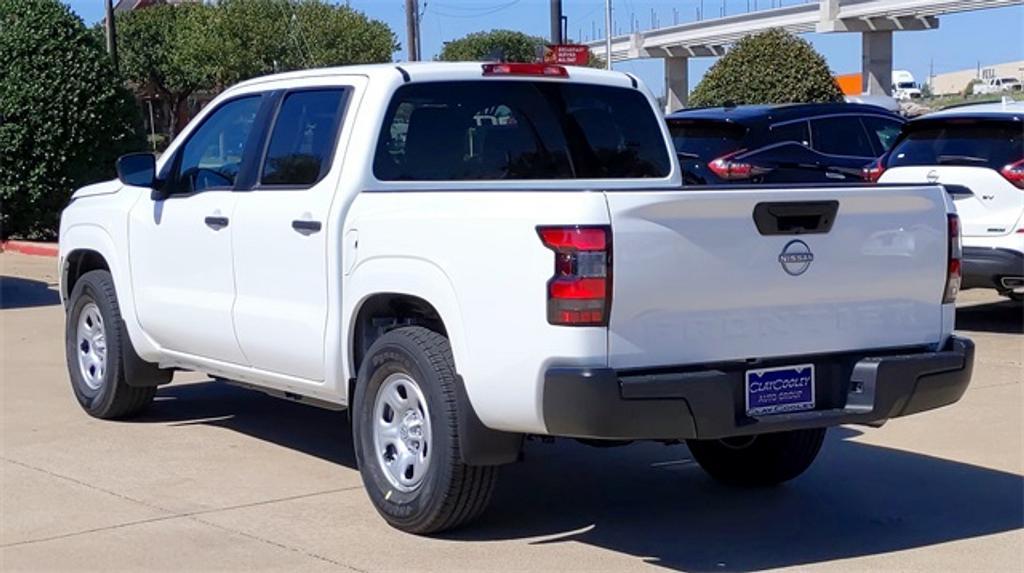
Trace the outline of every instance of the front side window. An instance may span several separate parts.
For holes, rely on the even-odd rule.
[[[671,164],[658,120],[645,96],[638,90],[597,85],[515,80],[488,80],[409,84],[397,90],[386,115],[375,158],[374,173],[378,179],[388,181],[543,179],[661,178],[669,175]]]
[[[811,121],[813,146],[815,150],[826,154],[870,158],[875,157],[876,154],[858,117],[852,116],[839,116],[815,119]]]
[[[331,162],[346,94],[344,89],[301,91],[288,94],[284,99],[278,112],[263,163],[261,178],[261,185],[309,186],[321,179],[329,169]]]
[[[240,169],[248,140],[261,102],[261,96],[253,95],[232,100],[223,104],[204,119],[202,124],[191,134],[182,149],[178,173],[179,191],[184,193],[199,192],[210,189],[232,189]]]
[[[875,155],[880,155],[889,150],[901,132],[902,123],[898,121],[875,116],[864,116],[862,120],[875,148]]]

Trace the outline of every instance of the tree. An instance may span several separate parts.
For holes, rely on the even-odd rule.
[[[347,6],[329,4],[323,0],[222,0],[213,7],[209,21],[199,21],[183,27],[180,38],[184,61],[200,70],[215,90],[246,79],[267,74],[298,69],[391,61],[393,52],[399,48],[395,34],[387,25]]]
[[[780,29],[773,29],[762,33],[744,37],[714,64],[690,95],[690,104],[694,106],[719,106],[727,104],[770,104],[804,102],[823,102],[842,101],[842,94],[825,60],[808,42]]]
[[[200,91],[217,91],[243,80],[276,72],[307,68],[389,61],[398,46],[394,33],[384,24],[346,6],[329,4],[322,0],[222,0],[214,4],[200,3],[160,4],[118,16],[118,29],[123,70],[138,89],[157,93],[172,109],[170,130],[173,137],[186,117],[188,98]]]
[[[492,30],[488,32],[478,32],[469,34],[459,39],[445,43],[437,59],[443,61],[464,61],[499,60],[514,62],[534,62],[538,60],[538,56],[546,42],[544,38],[510,30]]]
[[[151,92],[160,97],[168,106],[170,121],[169,130],[172,137],[180,128],[179,124],[187,115],[188,98],[198,90],[211,87],[212,83],[207,66],[188,59],[188,49],[183,40],[185,29],[201,29],[211,21],[211,6],[200,3],[185,3],[179,6],[157,5],[141,10],[132,11],[118,16],[117,27],[121,72],[142,92]]]
[[[135,102],[114,70],[102,46],[79,18],[57,0],[0,0],[0,203],[0,232],[5,236],[47,239],[55,237],[60,212],[75,188],[113,176],[115,158],[123,153],[142,148],[143,142],[139,133],[140,117]]]

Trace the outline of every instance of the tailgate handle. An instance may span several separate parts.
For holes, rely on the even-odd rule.
[[[756,205],[753,212],[753,218],[760,235],[781,235],[824,234],[830,231],[837,215],[839,201],[776,202],[763,202]]]

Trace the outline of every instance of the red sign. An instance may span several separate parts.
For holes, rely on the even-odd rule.
[[[562,45],[551,45],[545,46],[543,61],[546,63],[569,65],[586,66],[588,64],[590,55],[588,46],[582,45],[564,44]]]

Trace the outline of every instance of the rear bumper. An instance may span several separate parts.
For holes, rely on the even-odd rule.
[[[963,260],[963,281],[962,288],[989,288],[1001,291],[1011,290],[1009,286],[1003,284],[1003,279],[1024,278],[1024,253],[1012,249],[981,247],[964,247]]]
[[[638,374],[601,368],[553,368],[546,372],[543,394],[543,413],[548,434],[559,436],[614,439],[704,439],[850,424],[879,424],[891,418],[909,415],[951,404],[960,399],[969,384],[973,366],[974,344],[969,338],[951,337],[944,350],[870,354],[846,354],[786,358],[757,364],[758,368],[781,364],[815,363],[817,410],[761,417],[747,417],[744,402],[744,372],[752,365],[739,363],[698,370],[662,371]]]

